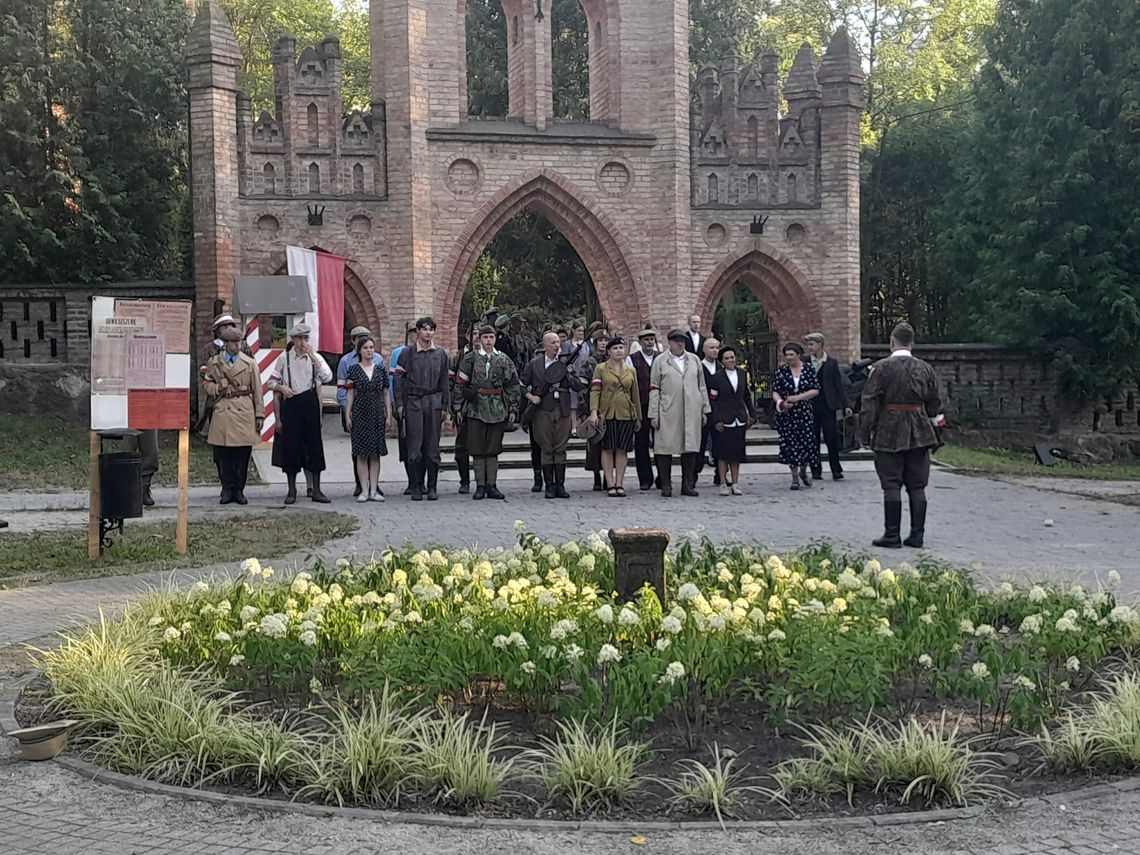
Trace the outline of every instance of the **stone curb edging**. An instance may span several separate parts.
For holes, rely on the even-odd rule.
[[[378,822],[466,829],[560,832],[582,831],[599,833],[636,834],[651,832],[762,831],[784,833],[928,824],[974,818],[996,806],[982,806],[857,817],[824,817],[807,820],[731,821],[723,825],[714,821],[590,821],[521,819],[447,815],[333,806],[282,801],[252,796],[238,796],[159,783],[111,771],[76,757],[60,755],[52,762],[86,779],[142,793],[269,813],[312,816],[322,818],[334,817]],[[1100,784],[1076,790],[1015,801],[1008,810],[1082,802],[1140,789],[1140,775],[1112,783]],[[20,727],[14,716],[16,703],[23,690],[40,673],[32,672],[13,681],[0,695],[0,734],[6,734]]]

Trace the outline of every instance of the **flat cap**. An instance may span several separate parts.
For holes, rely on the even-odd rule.
[[[371,331],[365,326],[354,326],[350,332],[350,339],[354,339],[362,337],[366,337],[371,335]]]
[[[674,340],[688,341],[688,336],[685,331],[678,328],[675,328],[670,330],[666,338],[671,341]]]
[[[235,327],[227,327],[220,332],[219,337],[223,342],[234,342],[241,341],[243,337],[240,331]]]
[[[290,338],[297,337],[306,337],[311,336],[312,331],[310,326],[302,322],[299,322],[290,329],[288,334]]]

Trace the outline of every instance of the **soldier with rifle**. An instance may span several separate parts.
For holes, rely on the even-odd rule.
[[[524,369],[521,379],[529,404],[527,418],[540,449],[543,475],[546,485],[545,498],[570,498],[565,486],[566,451],[571,431],[571,392],[581,392],[584,388],[581,381],[568,364],[577,354],[567,354],[567,358],[560,358],[559,353],[561,343],[557,333],[548,330],[543,337],[543,353],[531,360]]]

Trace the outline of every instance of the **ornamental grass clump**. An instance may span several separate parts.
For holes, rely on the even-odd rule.
[[[575,814],[609,810],[629,803],[643,784],[636,771],[649,755],[649,747],[642,743],[625,741],[625,735],[614,719],[608,726],[591,727],[579,721],[559,722],[557,738],[542,738],[540,747],[526,752],[525,756],[530,767],[530,776],[540,781],[551,799],[564,801]]]
[[[439,718],[421,720],[419,741],[425,788],[437,801],[459,807],[472,807],[496,802],[504,793],[504,785],[511,774],[516,762],[515,758],[502,756],[502,735],[496,724],[487,725],[485,718],[476,724],[467,713],[460,716],[445,715]]]
[[[1068,710],[1058,725],[1052,728],[1043,726],[1039,734],[1024,743],[1040,751],[1045,766],[1057,772],[1068,773],[1094,771],[1121,772],[1140,768],[1140,675],[1129,669],[1110,675],[1102,681],[1100,690],[1089,694],[1087,702]]]
[[[681,773],[676,780],[662,782],[671,793],[670,805],[677,810],[714,813],[723,828],[725,815],[731,816],[747,794],[762,794],[771,799],[780,798],[778,793],[755,784],[755,779],[746,777],[742,769],[733,768],[737,757],[727,757],[715,743],[711,749],[713,762],[710,766],[690,757],[677,762]]]
[[[848,728],[811,727],[802,743],[814,753],[811,758],[798,758],[781,764],[773,775],[784,798],[823,796],[845,792],[850,803],[855,792],[866,789],[892,795],[903,805],[916,801],[927,807],[948,806],[960,807],[1008,798],[1011,794],[998,784],[1000,767],[994,754],[975,751],[961,735],[957,726],[949,727],[944,712],[938,722],[924,725],[913,718],[901,724],[871,720]]]

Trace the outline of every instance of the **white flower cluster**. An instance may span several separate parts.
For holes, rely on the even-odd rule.
[[[550,636],[552,640],[559,641],[563,640],[577,632],[579,628],[577,621],[568,618],[557,621],[551,630]]]
[[[603,665],[620,661],[622,657],[621,653],[612,645],[607,643],[602,645],[596,659],[598,665]]]
[[[504,649],[511,646],[515,646],[522,650],[527,650],[530,646],[523,635],[517,631],[506,635],[496,635],[492,642],[492,647],[499,649]]]
[[[685,669],[682,663],[677,660],[668,664],[664,673],[659,680],[659,684],[665,684],[672,685],[685,676]]]

